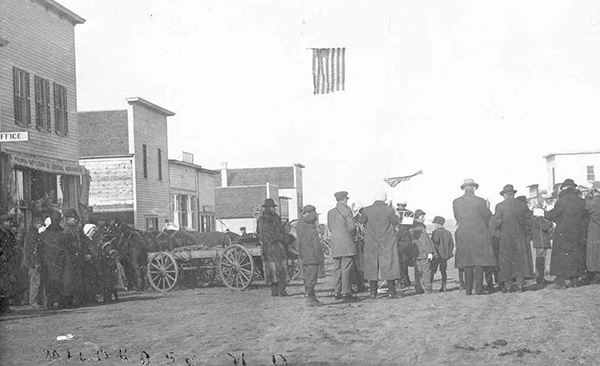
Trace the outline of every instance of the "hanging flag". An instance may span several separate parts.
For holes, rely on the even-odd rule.
[[[324,94],[337,91],[344,90],[345,86],[345,48],[313,48],[313,63],[312,68],[313,72],[314,94]]]
[[[400,183],[406,181],[415,176],[423,173],[423,171],[419,171],[411,175],[398,177],[384,178],[384,182],[391,186],[392,188],[396,186]]]

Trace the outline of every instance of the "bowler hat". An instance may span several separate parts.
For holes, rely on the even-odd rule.
[[[441,216],[435,216],[432,222],[435,224],[444,225],[445,221],[445,220],[446,219]]]
[[[334,193],[334,198],[335,196],[336,200],[340,201],[346,198],[349,198],[348,193],[347,191],[341,191]]]
[[[512,184],[507,184],[507,186],[506,184],[501,192],[500,190],[500,195],[502,196],[507,193],[511,193],[512,192],[513,194],[517,192],[517,190],[515,190]]]
[[[565,179],[565,181],[561,184],[560,188],[563,189],[567,187],[569,187],[576,188],[577,186],[572,179]]]
[[[112,249],[112,244],[109,240],[108,242],[106,242],[102,245],[101,250],[104,251],[107,246],[110,246]]]
[[[264,203],[263,206],[264,208],[271,207],[276,207],[279,205],[275,204],[275,203],[273,199],[269,198],[267,198]]]
[[[479,184],[475,183],[475,182],[472,178],[468,178],[464,180],[462,185],[460,187],[462,191],[466,186],[472,186],[476,188],[476,190],[479,186]]]
[[[312,205],[308,204],[309,205],[305,205],[302,210],[306,213],[311,213],[316,212],[316,207]]]
[[[62,219],[62,214],[59,212],[61,211],[53,210],[49,213],[49,217],[52,223],[59,223]]]
[[[422,216],[425,216],[426,214],[423,210],[419,209],[418,208],[415,212],[414,217],[416,219]]]
[[[65,211],[64,216],[66,218],[74,218],[78,220],[79,220],[79,217],[76,210],[73,208],[69,208]]]

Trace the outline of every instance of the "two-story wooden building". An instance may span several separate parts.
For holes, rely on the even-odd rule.
[[[142,98],[136,97],[126,99],[128,103],[127,110],[79,112],[79,128],[80,164],[86,167],[91,176],[89,192],[89,204],[92,208],[94,217],[99,221],[108,221],[116,218],[141,230],[151,230],[162,229],[164,222],[170,219],[171,213],[170,204],[167,123],[167,117],[174,116],[174,113]]]
[[[215,231],[215,184],[214,177],[220,172],[206,169],[198,165],[194,164],[194,158],[192,154],[183,152],[182,160],[169,159],[170,183],[171,202],[172,212],[172,222],[177,225],[193,231],[206,232]]]
[[[76,64],[74,33],[76,25],[84,23],[84,19],[53,0],[1,0],[0,17],[0,133],[21,132],[22,141],[6,141],[12,137],[4,133],[0,143],[0,211],[15,210],[27,224],[33,216],[43,216],[51,209],[78,208],[82,197],[81,178],[84,170],[79,164],[79,140],[77,124]]]

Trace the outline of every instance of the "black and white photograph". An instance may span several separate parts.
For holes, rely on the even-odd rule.
[[[0,0],[0,366],[146,365],[217,366],[297,365],[600,365],[600,46],[600,1],[397,0]]]

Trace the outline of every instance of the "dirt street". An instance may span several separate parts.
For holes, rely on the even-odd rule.
[[[353,304],[345,304],[330,297],[330,276],[319,280],[318,295],[325,305],[317,308],[306,308],[302,285],[295,283],[289,288],[290,298],[271,298],[268,289],[259,283],[242,292],[234,292],[224,287],[200,289],[179,289],[163,294],[152,291],[136,294],[125,294],[120,303],[57,311],[36,310],[15,306],[11,312],[0,317],[0,365],[75,365],[92,364],[107,365],[142,364],[161,365],[234,365],[234,356],[242,366],[242,353],[246,365],[272,365],[274,354],[276,365],[322,365],[600,365],[600,286],[592,285],[563,290],[543,289],[521,293],[498,293],[482,296],[468,296],[456,290],[456,270],[450,270],[452,292],[416,296],[413,289],[403,290],[403,298],[367,300],[367,293],[359,294],[366,300]],[[73,334],[73,340],[56,341],[56,336]],[[433,289],[440,288],[437,278]],[[67,361],[68,351],[73,358]]]

